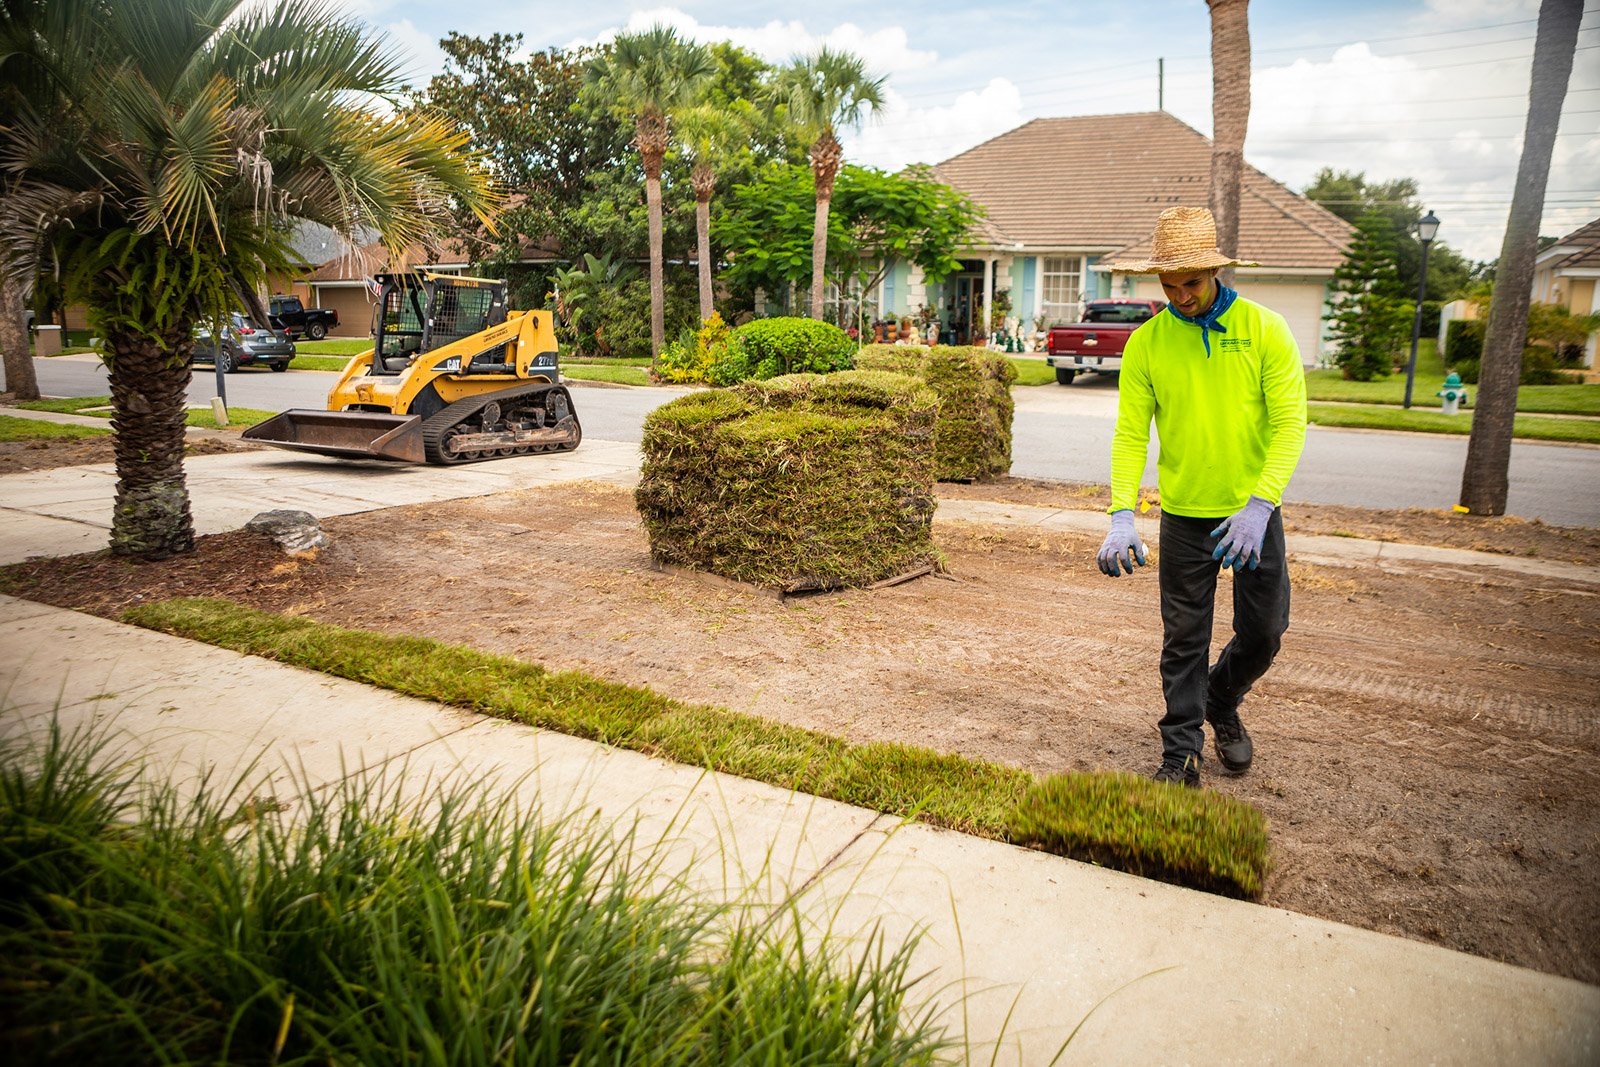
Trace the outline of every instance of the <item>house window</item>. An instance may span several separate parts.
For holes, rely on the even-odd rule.
[[[1082,257],[1045,257],[1042,262],[1041,293],[1041,312],[1051,324],[1078,322],[1082,291]]]

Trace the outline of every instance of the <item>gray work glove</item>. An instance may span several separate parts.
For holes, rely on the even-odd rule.
[[[1247,563],[1250,569],[1256,569],[1260,560],[1267,526],[1276,505],[1260,497],[1251,496],[1244,508],[1223,521],[1210,535],[1221,539],[1213,553],[1213,559],[1221,559],[1223,568],[1243,569]]]
[[[1123,568],[1129,574],[1133,574],[1135,562],[1142,567],[1146,562],[1145,549],[1135,529],[1133,510],[1122,509],[1112,513],[1111,529],[1099,551],[1097,559],[1100,570],[1110,577],[1118,577]]]

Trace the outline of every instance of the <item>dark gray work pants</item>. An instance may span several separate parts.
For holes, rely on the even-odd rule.
[[[1164,638],[1160,666],[1167,711],[1159,724],[1165,759],[1181,762],[1185,756],[1200,756],[1203,744],[1202,725],[1208,714],[1232,710],[1274,661],[1289,621],[1290,590],[1281,513],[1276,509],[1268,523],[1258,569],[1237,570],[1233,576],[1234,636],[1208,669],[1215,597],[1221,562],[1211,558],[1219,539],[1210,535],[1224,518],[1194,518],[1163,513],[1160,526],[1159,579]]]

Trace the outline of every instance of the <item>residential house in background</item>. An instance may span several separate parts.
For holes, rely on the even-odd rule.
[[[379,241],[360,248],[347,250],[323,263],[300,280],[305,291],[302,297],[309,306],[333,309],[339,313],[339,324],[333,336],[356,338],[371,336],[372,313],[378,299],[370,284],[375,275],[390,270],[390,256]],[[452,240],[435,245],[414,244],[405,251],[403,269],[436,271],[440,273],[463,274],[474,268],[462,244]],[[517,263],[521,265],[552,265],[564,262],[552,238],[543,242],[524,241]]]
[[[1600,312],[1600,255],[1600,217],[1554,242],[1536,256],[1532,290],[1532,301],[1563,306],[1576,316]],[[1598,331],[1590,334],[1585,346],[1584,365],[1594,367],[1600,335]]]
[[[964,343],[985,320],[997,290],[1009,290],[1012,316],[1029,332],[1040,316],[1048,323],[1077,321],[1084,300],[1117,296],[1162,299],[1156,277],[1114,275],[1103,269],[1106,262],[1144,258],[1157,215],[1169,206],[1207,206],[1211,146],[1209,139],[1166,112],[1156,112],[1034,120],[934,166],[936,178],[963,191],[987,210],[970,247],[961,254],[964,270],[936,284],[927,282],[913,265],[897,264],[883,281],[878,306],[897,315],[914,314],[924,303],[937,308],[941,324]],[[1326,353],[1324,334],[1333,273],[1343,260],[1354,228],[1335,215],[1247,164],[1242,184],[1239,257],[1262,265],[1235,271],[1240,292],[1285,315],[1307,365],[1314,364]]]

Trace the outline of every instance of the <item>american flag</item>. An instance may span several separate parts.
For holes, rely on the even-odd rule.
[[[382,286],[376,278],[369,276],[364,279],[367,287],[374,297],[381,297],[382,291]]]

